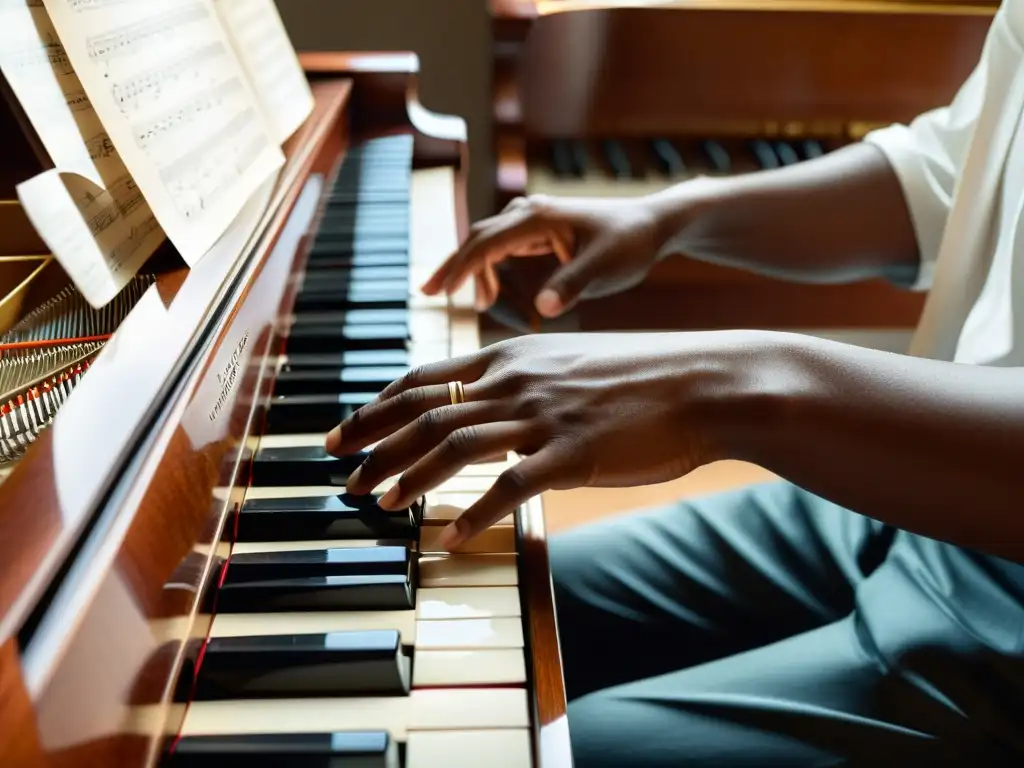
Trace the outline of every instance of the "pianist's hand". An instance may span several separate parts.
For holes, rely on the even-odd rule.
[[[494,266],[508,258],[555,255],[562,264],[537,294],[534,305],[541,316],[551,318],[561,315],[580,298],[596,298],[619,292],[639,284],[653,265],[660,245],[657,219],[642,198],[600,199],[553,198],[540,195],[513,200],[502,213],[475,223],[466,241],[421,288],[426,294],[453,293],[469,278],[476,277],[480,310],[487,310],[497,300],[499,285]]]
[[[380,500],[381,506],[393,510],[407,505],[472,463],[515,452],[525,458],[500,476],[492,487],[449,528],[443,544],[449,549],[480,532],[533,496],[550,489],[644,485],[670,480],[720,457],[705,425],[705,414],[727,376],[714,353],[736,343],[735,335],[723,333],[657,333],[653,334],[552,334],[518,337],[489,347],[477,353],[415,369],[342,423],[327,437],[327,451],[343,457],[380,440],[348,483],[348,491],[361,495],[402,472],[397,485]],[[452,406],[447,382],[463,381],[466,402]]]

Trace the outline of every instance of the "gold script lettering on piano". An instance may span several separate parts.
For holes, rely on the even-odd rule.
[[[310,765],[360,754],[366,765],[419,768],[498,768],[549,768],[569,765],[563,688],[542,514],[535,501],[452,555],[435,544],[444,525],[481,495],[507,463],[475,464],[397,515],[374,504],[387,485],[364,497],[346,495],[343,484],[358,458],[334,460],[323,452],[325,432],[411,366],[479,348],[480,338],[470,292],[450,301],[421,297],[416,288],[466,233],[466,136],[462,121],[432,115],[415,102],[418,61],[409,54],[306,54],[301,57],[304,90],[274,79],[279,19],[246,17],[239,38],[268,43],[258,102],[303,105],[306,87],[313,106],[283,143],[284,167],[238,201],[240,214],[190,268],[183,267],[183,243],[169,231],[172,252],[155,254],[139,272],[140,289],[117,322],[103,327],[100,353],[48,426],[41,423],[0,487],[0,513],[13,536],[3,544],[6,568],[0,579],[0,683],[9,706],[0,713],[0,764],[15,766],[194,766],[229,763],[244,752],[309,757]],[[127,16],[105,30],[86,23],[74,43],[111,67],[122,121],[186,71],[168,66],[169,81],[153,80],[144,60],[129,73],[123,61],[144,40],[156,46],[166,32]],[[122,3],[84,0],[47,5],[57,21],[117,12]],[[155,4],[154,18],[195,25],[216,4]],[[141,174],[132,169],[114,197],[157,210]],[[55,270],[85,312],[84,335],[112,305],[90,311],[62,269]],[[212,53],[210,36],[183,35],[196,52]],[[60,335],[63,325],[38,342],[82,343]],[[232,7],[245,15],[267,4],[239,2]],[[122,136],[110,129],[112,148],[124,152]],[[195,68],[207,72],[208,57],[200,55]],[[168,101],[166,116],[184,104]]]

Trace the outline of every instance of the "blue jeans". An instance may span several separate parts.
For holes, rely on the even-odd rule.
[[[576,768],[887,766],[1024,766],[1024,567],[894,529],[837,506],[785,482],[772,482],[583,527],[551,539],[551,558]]]

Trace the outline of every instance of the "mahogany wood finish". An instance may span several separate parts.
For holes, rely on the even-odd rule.
[[[543,153],[548,140],[559,138],[809,137],[853,141],[874,125],[906,121],[926,110],[948,103],[977,61],[996,4],[987,0],[942,3],[835,0],[682,0],[667,7],[622,7],[584,0],[491,0],[494,59],[493,114],[496,163],[496,211],[528,189],[528,157]],[[660,264],[644,284],[616,298],[583,302],[577,312],[581,328],[684,329],[735,327],[800,328],[841,327],[905,328],[916,324],[924,299],[878,281],[831,287],[793,285],[683,258]]]
[[[266,359],[280,350],[277,320],[290,311],[323,199],[350,143],[374,136],[402,132],[415,135],[415,164],[452,163],[459,167],[459,194],[465,189],[466,151],[463,121],[430,114],[415,101],[418,62],[412,54],[307,54],[303,58],[317,97],[314,113],[286,147],[287,162],[257,232],[238,264],[209,269],[226,277],[216,293],[194,291],[204,276],[202,263],[188,271],[172,258],[150,297],[145,324],[126,322],[74,395],[80,412],[91,403],[102,418],[93,419],[99,434],[85,431],[63,411],[0,487],[0,514],[6,534],[0,541],[5,566],[0,576],[0,761],[11,768],[152,768],[180,726],[191,680],[186,669],[209,625],[203,602],[216,581],[216,546],[248,483],[248,439],[260,433],[274,377]],[[564,692],[554,626],[553,604],[542,522],[534,511],[523,522],[525,582],[538,607],[527,605],[534,662],[539,768],[569,766]],[[111,377],[134,357],[165,344],[167,356],[182,353],[180,366],[133,421],[112,404],[119,396],[108,385],[130,389],[135,382]],[[104,438],[105,426],[134,437],[123,451],[111,451],[88,498],[78,493],[72,464]],[[158,322],[200,295],[211,303],[188,308],[197,325],[174,334]],[[465,200],[457,204],[460,234],[468,229]]]

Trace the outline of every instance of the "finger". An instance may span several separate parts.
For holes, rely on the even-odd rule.
[[[330,432],[326,439],[325,450],[332,455],[341,456],[349,455],[389,436],[416,420],[426,412],[452,404],[449,386],[445,383],[412,388],[401,392],[390,398],[377,400],[360,408]],[[467,401],[484,400],[488,398],[480,396],[474,383],[464,384],[464,390]]]
[[[533,245],[545,232],[545,223],[531,211],[524,209],[515,211],[502,217],[501,220],[481,230],[458,251],[453,256],[446,275],[439,288],[441,292],[452,293],[457,292],[463,283],[486,262],[496,263],[502,261],[515,253],[520,247]]]
[[[396,484],[380,499],[379,504],[383,509],[401,509],[455,475],[468,465],[516,450],[528,439],[530,428],[525,422],[504,421],[466,425],[449,432],[439,444],[416,461],[412,459]]]
[[[578,300],[581,294],[597,276],[609,248],[614,247],[610,239],[595,241],[580,249],[575,259],[569,259],[552,275],[537,294],[536,305],[537,311],[546,317],[555,317],[570,309]]]
[[[383,481],[398,474],[435,448],[453,432],[460,429],[503,419],[509,408],[502,400],[486,400],[455,405],[447,405],[424,411],[412,421],[378,443],[349,478],[346,489],[352,494],[369,493]]]
[[[560,475],[565,474],[565,462],[560,453],[551,447],[547,447],[526,458],[503,472],[488,491],[442,532],[439,542],[444,549],[451,551],[514,511],[519,506],[531,498],[554,487]]]
[[[477,275],[477,302],[476,307],[477,311],[482,312],[490,308],[495,303],[500,289],[500,285],[498,277],[493,265],[488,262],[484,267]]]

